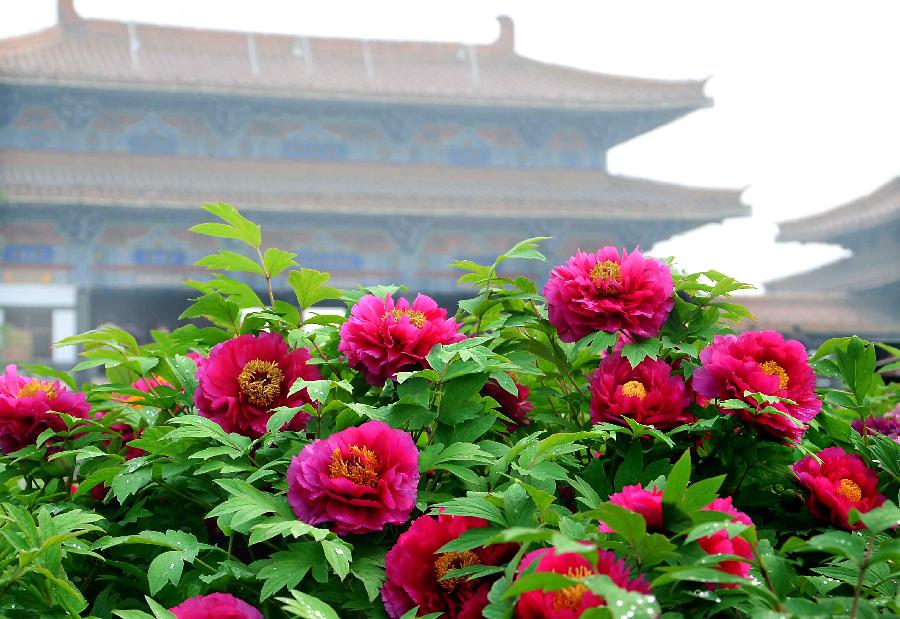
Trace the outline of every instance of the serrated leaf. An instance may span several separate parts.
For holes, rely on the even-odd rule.
[[[294,260],[296,254],[275,248],[269,248],[264,252],[263,262],[265,266],[265,270],[269,273],[270,278],[275,278],[290,266],[298,266]]]
[[[155,595],[166,584],[170,582],[176,587],[181,579],[184,564],[184,560],[180,551],[168,551],[157,556],[150,564],[148,570],[148,581],[151,595]]]

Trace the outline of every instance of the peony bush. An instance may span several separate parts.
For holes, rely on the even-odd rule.
[[[184,326],[143,344],[111,324],[57,343],[80,346],[84,359],[70,376],[48,368],[8,366],[0,382],[0,616],[14,619],[81,617],[136,619],[429,618],[847,617],[900,614],[899,388],[885,378],[898,364],[877,365],[876,353],[900,356],[900,350],[851,336],[829,340],[811,355],[801,343],[771,331],[740,330],[750,315],[728,295],[748,286],[715,271],[691,274],[637,251],[589,247],[552,269],[547,283],[516,275],[518,260],[544,260],[537,238],[521,242],[487,266],[462,259],[453,265],[474,295],[447,309],[425,295],[390,285],[340,291],[328,285],[329,275],[298,266],[292,253],[265,247],[261,229],[224,203],[203,207],[220,220],[191,228],[245,247],[247,252],[222,250],[199,261],[212,277],[187,283],[195,292]],[[347,308],[344,317],[313,311],[322,304]]]

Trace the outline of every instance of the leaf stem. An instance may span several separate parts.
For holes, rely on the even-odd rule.
[[[266,269],[263,255],[259,247],[256,247],[256,249],[262,269],[263,269],[270,301],[270,307],[274,307],[275,301],[271,279],[270,272]]]
[[[849,619],[855,619],[857,616],[859,601],[861,596],[864,577],[872,551],[872,544],[874,536],[870,534],[864,554],[861,562],[859,575],[855,587],[853,599],[849,614]]]

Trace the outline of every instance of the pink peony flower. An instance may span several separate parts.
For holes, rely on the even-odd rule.
[[[786,339],[776,331],[749,331],[736,335],[716,336],[711,344],[702,351],[700,357],[702,366],[693,372],[693,388],[701,395],[710,398],[741,400],[751,406],[751,410],[733,410],[723,409],[726,414],[738,414],[744,422],[775,438],[798,441],[805,431],[808,422],[821,410],[822,403],[815,394],[815,377],[807,359],[807,351],[800,342]],[[797,419],[803,426],[799,426],[783,415],[758,412],[767,407],[766,403],[759,404],[744,392],[753,392],[790,399],[797,404],[777,402],[768,405]]]
[[[629,567],[612,552],[605,550],[597,550],[597,565],[593,566],[590,560],[577,553],[557,553],[553,548],[542,548],[529,553],[524,556],[519,566],[520,575],[533,563],[537,564],[535,572],[554,572],[573,578],[581,578],[594,574],[603,574],[609,577],[615,585],[626,590],[648,594],[652,592],[649,584],[643,576],[632,578]],[[520,619],[577,619],[586,609],[606,606],[606,600],[592,592],[583,584],[577,584],[559,590],[546,592],[539,590],[530,591],[521,595],[515,610],[515,618]]]
[[[638,484],[623,487],[621,491],[610,496],[608,502],[641,515],[646,522],[647,531],[651,532],[663,530],[662,492],[655,486],[650,490],[645,490]],[[614,532],[602,520],[599,525],[600,532]]]
[[[323,378],[318,369],[306,362],[312,357],[306,348],[290,350],[283,336],[276,333],[261,333],[257,336],[248,334],[217,344],[210,352],[209,357],[198,366],[197,373],[198,386],[193,398],[200,414],[217,422],[226,432],[236,432],[255,439],[266,433],[266,423],[271,415],[270,411],[277,407],[298,407],[311,402],[305,389],[288,396],[289,390],[297,379],[316,380]],[[303,429],[309,418],[309,413],[300,412],[283,427],[295,431]]]
[[[372,295],[363,296],[352,309],[350,319],[342,325],[338,350],[346,356],[351,367],[363,373],[370,385],[379,386],[395,376],[397,372],[421,369],[427,366],[425,358],[435,344],[451,344],[465,339],[454,318],[446,319],[446,310],[439,307],[431,297],[418,294],[411,307],[406,299],[401,298],[394,302],[389,293],[384,300]]]
[[[864,420],[856,419],[850,425],[860,434],[876,432],[894,440],[896,442],[900,443],[900,404],[894,410],[879,417],[869,417]]]
[[[610,422],[625,425],[624,418],[630,418],[645,425],[651,425],[659,429],[669,429],[691,421],[692,417],[689,411],[690,399],[681,376],[672,374],[672,368],[663,360],[645,359],[633,369],[628,360],[618,354],[610,354],[603,358],[590,380],[591,400],[590,409],[592,423]]]
[[[48,428],[58,431],[65,430],[65,422],[57,415],[49,411],[65,413],[74,417],[87,418],[90,408],[83,393],[71,391],[58,381],[46,381],[19,375],[15,365],[6,365],[5,375],[0,376],[0,452],[6,454],[16,451],[34,443],[40,434]]]
[[[730,537],[727,531],[723,529],[710,536],[699,538],[698,543],[703,550],[710,555],[721,554],[737,555],[746,558],[748,562],[733,560],[727,560],[720,562],[716,569],[728,573],[748,579],[750,575],[750,563],[753,559],[752,545],[745,539],[739,536]],[[749,526],[753,525],[752,520],[744,513],[733,507],[731,496],[717,499],[702,509],[725,513],[733,516],[732,522],[739,522]],[[723,583],[718,586],[725,588],[736,588],[737,584]]]
[[[829,447],[816,454],[822,460],[821,464],[809,455],[793,465],[792,469],[801,483],[810,493],[808,500],[809,511],[819,519],[849,530],[866,528],[861,521],[851,525],[848,519],[849,511],[852,507],[863,514],[884,503],[886,497],[880,493],[878,487],[878,476],[876,472],[868,468],[858,455],[848,453],[839,447]]]
[[[227,593],[214,593],[207,595],[200,595],[186,600],[177,606],[169,609],[178,619],[263,619],[262,613],[245,602]]]
[[[333,522],[332,530],[339,535],[383,530],[387,524],[402,524],[407,520],[414,506],[419,478],[418,465],[419,453],[408,433],[394,429],[381,421],[373,420],[356,427],[351,427],[307,445],[292,461],[287,473],[288,500],[299,520],[314,525],[325,522]]]
[[[505,423],[508,431],[513,432],[519,427],[530,424],[529,414],[534,405],[527,400],[531,390],[526,386],[516,383],[517,393],[513,394],[507,391],[494,379],[489,379],[481,391],[479,395],[490,397],[499,404],[499,411],[510,419],[513,423]]]
[[[445,515],[441,514],[436,518],[426,515],[417,518],[399,538],[385,558],[387,580],[380,593],[390,619],[397,619],[414,607],[419,606],[419,616],[442,611],[444,619],[479,619],[488,602],[487,594],[497,575],[470,580],[459,578],[440,580],[447,572],[471,565],[504,565],[515,552],[515,546],[508,544],[480,547],[462,552],[437,553],[438,549],[469,529],[486,527],[489,523],[481,518]]]
[[[555,326],[562,342],[574,342],[585,336],[598,331],[612,332],[621,331],[627,338],[656,336],[674,306],[673,281],[669,267],[660,261],[644,257],[638,249],[631,253],[623,250],[621,256],[616,248],[607,246],[592,254],[579,251],[564,264],[553,269],[543,291],[548,303],[549,321]]]

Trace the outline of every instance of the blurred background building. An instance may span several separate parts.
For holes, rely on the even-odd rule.
[[[784,222],[780,227],[779,240],[786,241],[835,243],[851,250],[851,256],[808,272],[766,283],[766,296],[742,299],[754,313],[760,324],[800,339],[815,347],[830,336],[855,334],[868,339],[896,343],[900,342],[900,176],[865,197],[810,217]]]
[[[179,284],[203,271],[193,263],[216,248],[216,241],[185,231],[205,217],[197,206],[208,201],[230,201],[263,227],[265,244],[297,252],[302,266],[330,272],[337,286],[397,282],[449,304],[466,293],[447,264],[462,258],[486,262],[527,236],[554,236],[545,248],[553,265],[576,250],[609,244],[642,247],[705,223],[748,213],[737,191],[701,189],[609,175],[605,156],[610,147],[710,104],[701,81],[666,82],[609,76],[541,63],[515,54],[513,21],[500,17],[500,37],[491,45],[352,40],[221,32],[80,19],[69,0],[59,0],[59,23],[50,29],[0,42],[0,189],[4,196],[0,234],[0,304],[4,325],[4,358],[71,363],[71,349],[50,352],[50,341],[111,321],[147,340],[150,328],[173,327],[189,292]],[[548,267],[525,264],[526,275],[543,278]]]
[[[146,341],[152,328],[173,328],[191,292],[181,284],[206,272],[194,262],[218,248],[241,249],[185,231],[207,217],[198,207],[204,202],[229,201],[263,227],[265,245],[296,252],[302,266],[333,273],[333,284],[342,287],[393,282],[430,295],[449,307],[469,292],[446,265],[463,258],[486,263],[524,237],[553,236],[543,247],[551,263],[506,264],[537,280],[579,248],[591,249],[607,244],[648,249],[657,242],[708,223],[750,214],[739,191],[690,187],[610,174],[606,154],[613,147],[712,104],[701,81],[662,81],[608,75],[540,62],[516,54],[514,22],[501,16],[499,37],[491,44],[378,41],[216,31],[80,18],[71,0],[58,0],[58,24],[48,29],[0,41],[0,361],[29,361],[66,367],[75,361],[74,349],[51,350],[51,341],[112,321]],[[832,242],[853,250],[853,257],[811,273],[772,283],[768,297],[747,299],[762,326],[776,328],[814,345],[830,335],[852,333],[900,342],[900,271],[897,267],[900,193],[897,180],[871,196],[826,213],[783,225],[781,240]],[[284,280],[275,283],[283,298],[291,298]]]

